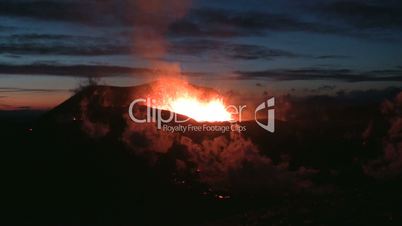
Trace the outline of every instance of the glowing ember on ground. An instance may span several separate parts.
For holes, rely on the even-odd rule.
[[[199,122],[215,122],[232,121],[232,114],[229,112],[224,103],[223,98],[213,91],[208,89],[208,91],[193,87],[186,82],[180,80],[170,79],[157,82],[153,88],[155,93],[153,98],[156,102],[155,107],[161,109],[166,110],[187,116]]]

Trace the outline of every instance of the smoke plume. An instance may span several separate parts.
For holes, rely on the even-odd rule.
[[[170,63],[163,60],[169,44],[168,39],[166,36],[170,25],[177,20],[185,16],[190,6],[190,0],[173,0],[169,1],[159,0],[136,0],[135,3],[136,9],[135,13],[134,42],[134,51],[145,59],[149,61],[151,67],[157,71],[157,76],[169,76],[180,75],[180,66],[176,63]]]
[[[383,155],[378,159],[368,162],[364,167],[365,172],[369,175],[376,177],[392,177],[397,176],[402,174],[402,92],[397,95],[393,101],[385,100],[381,106],[381,110],[384,117],[387,121],[388,125],[388,130],[386,135],[383,139]]]

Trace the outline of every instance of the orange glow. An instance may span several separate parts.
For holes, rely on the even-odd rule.
[[[71,96],[71,92],[67,91],[58,91],[60,92],[55,92],[50,95],[46,92],[32,92],[10,93],[5,93],[6,97],[0,99],[0,110],[19,110],[24,109],[39,110],[48,110],[61,103],[67,99]]]
[[[200,122],[214,122],[231,121],[232,117],[231,113],[226,108],[222,97],[212,90],[201,89],[190,85],[184,81],[176,79],[171,79],[167,80],[162,80],[157,82],[153,88],[154,93],[151,97],[157,101],[153,105],[157,108],[170,111],[179,114],[184,115]]]
[[[203,101],[193,97],[179,97],[170,101],[170,111],[180,114],[185,115],[197,121],[207,121],[211,122],[222,121],[231,121],[231,114],[227,111],[223,102],[221,99],[205,100]]]

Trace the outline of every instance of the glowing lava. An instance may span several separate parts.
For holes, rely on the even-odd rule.
[[[188,84],[187,82],[179,80],[170,80],[166,81],[158,81],[154,87],[154,99],[156,99],[156,108],[166,110],[189,117],[199,122],[215,122],[232,121],[232,115],[225,106],[223,98],[213,91],[194,87]]]
[[[202,101],[196,98],[188,97],[178,97],[177,99],[171,100],[170,105],[170,111],[187,116],[197,121],[206,121],[210,122],[225,121],[231,121],[231,114],[227,111],[222,99],[217,99]]]

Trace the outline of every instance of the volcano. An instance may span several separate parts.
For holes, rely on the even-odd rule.
[[[143,97],[152,92],[153,83],[132,87],[90,86],[81,90],[63,103],[46,113],[32,126],[32,130],[27,135],[27,146],[38,151],[34,154],[30,152],[31,159],[35,159],[35,165],[42,166],[30,172],[40,185],[39,190],[34,189],[32,203],[43,203],[40,208],[35,205],[38,211],[47,211],[52,217],[48,220],[57,219],[69,219],[71,215],[75,217],[75,222],[93,222],[98,223],[101,219],[107,222],[127,222],[139,224],[165,225],[167,218],[172,225],[190,225],[194,223],[225,216],[235,213],[242,203],[238,203],[233,206],[232,193],[227,185],[227,176],[231,167],[239,167],[243,162],[254,161],[246,158],[260,158],[253,144],[244,138],[233,138],[230,133],[212,132],[208,131],[183,133],[159,132],[155,123],[135,124],[128,118],[128,108],[133,99]],[[186,124],[200,125],[204,123],[211,125],[230,125],[230,122],[200,122],[190,119]],[[197,90],[210,93],[211,89],[193,86]],[[137,111],[146,112],[146,106],[137,106]],[[27,215],[32,219],[42,219],[40,215]],[[222,206],[226,206],[223,211],[218,211]],[[162,110],[164,115],[170,111]],[[261,134],[262,129],[255,132]],[[43,200],[39,197],[48,197]],[[104,217],[100,212],[106,213]]]
[[[132,87],[92,86],[82,89],[73,96],[58,106],[46,113],[39,121],[38,125],[67,126],[75,125],[81,128],[90,137],[106,136],[110,139],[116,140],[120,140],[125,127],[136,124],[129,119],[129,107],[133,100],[151,96],[152,98],[170,100],[175,95],[172,90],[160,90],[160,83],[156,82]],[[262,149],[275,149],[284,143],[283,137],[292,136],[292,131],[284,121],[276,121],[281,137],[275,136],[275,133],[268,137],[268,132],[259,126],[253,119],[240,122],[231,122],[231,116],[223,117],[223,121],[218,119],[222,117],[218,115],[217,120],[207,115],[217,114],[212,107],[212,112],[208,110],[199,114],[206,114],[206,116],[198,115],[199,118],[191,118],[192,115],[183,115],[178,112],[170,112],[169,110],[175,110],[174,107],[166,107],[166,103],[153,103],[153,107],[145,104],[136,105],[134,111],[142,115],[146,114],[147,107],[152,107],[161,110],[163,118],[168,118],[168,115],[173,114],[186,126],[191,125],[197,126],[206,125],[211,127],[216,126],[230,126],[234,124],[250,128],[242,133],[245,137],[252,139],[254,143]],[[219,100],[219,93],[213,89],[186,84],[186,89],[190,89],[200,98],[215,100]],[[195,140],[200,141],[206,138],[212,138],[223,135],[228,136],[231,134],[218,131],[210,131],[189,131],[185,135]],[[189,102],[180,98],[184,96],[188,97],[190,92],[186,91],[185,95],[180,94],[178,98],[177,106],[183,104],[183,108],[190,109],[195,106],[190,103],[194,98],[190,98]],[[161,98],[160,95],[170,93],[167,98]],[[146,124],[152,127],[156,126],[155,122]],[[173,126],[178,123],[171,122],[166,124]],[[212,118],[212,122],[202,120]],[[187,113],[185,109],[181,112]],[[169,83],[167,87],[172,86]]]
[[[300,220],[308,213],[309,218],[324,222],[328,219],[336,219],[332,209],[342,210],[342,216],[351,216],[363,223],[366,211],[358,211],[358,206],[368,206],[369,199],[384,206],[383,212],[370,211],[380,219],[387,213],[396,210],[386,200],[391,200],[391,195],[397,194],[398,187],[391,181],[385,188],[394,192],[382,192],[384,187],[367,177],[356,162],[368,157],[367,153],[378,145],[375,140],[362,144],[361,132],[366,129],[366,120],[362,118],[358,121],[352,118],[354,128],[345,116],[343,122],[321,121],[315,124],[308,120],[276,121],[277,131],[273,134],[266,131],[252,120],[235,123],[248,129],[242,132],[202,131],[164,131],[157,128],[156,122],[137,124],[130,120],[128,109],[133,99],[141,98],[153,92],[154,83],[131,87],[91,86],[82,89],[63,103],[43,115],[31,125],[15,133],[3,134],[6,149],[18,165],[9,166],[21,180],[11,182],[16,188],[9,194],[19,194],[10,197],[10,203],[24,203],[25,210],[19,212],[19,219],[44,223],[59,222],[79,224],[116,224],[153,225],[239,225],[243,222],[253,222],[257,225],[265,225],[270,222],[289,222],[293,224],[310,224]],[[208,122],[191,119],[182,125],[230,126],[234,124],[228,121]],[[139,105],[134,108],[137,113],[146,113],[147,105]],[[200,93],[215,93],[212,89],[194,86]],[[371,107],[351,109],[355,111],[368,111]],[[172,112],[162,108],[163,118]],[[345,206],[356,206],[356,211],[351,211]],[[329,225],[336,225],[338,221],[330,221]],[[10,204],[9,209],[21,208]],[[178,123],[166,123],[171,127]]]

